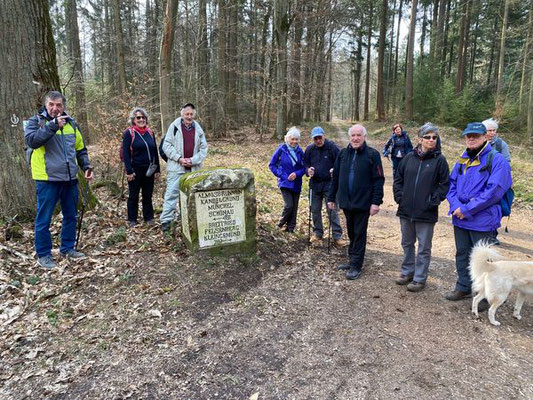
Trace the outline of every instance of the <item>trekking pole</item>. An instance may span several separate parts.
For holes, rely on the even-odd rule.
[[[89,183],[87,180],[86,185],[86,186],[82,192],[82,206],[78,223],[77,231],[77,235],[75,245],[75,249],[79,248],[78,247],[79,240],[81,235],[81,229],[83,220],[84,212],[86,207],[89,189]]]
[[[311,224],[312,204],[312,199],[311,178],[309,181],[309,207],[308,226],[308,247],[310,246],[311,234]]]
[[[331,250],[331,236],[332,232],[331,225],[331,210],[328,209],[330,208],[326,208],[328,219],[328,240],[327,253],[330,254]]]

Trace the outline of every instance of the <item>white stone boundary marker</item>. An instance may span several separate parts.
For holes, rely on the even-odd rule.
[[[184,242],[193,251],[197,250],[208,251],[212,254],[245,254],[255,253],[256,237],[256,206],[254,176],[250,170],[245,168],[215,168],[188,173],[182,176],[180,180],[180,205],[182,221],[182,230]]]

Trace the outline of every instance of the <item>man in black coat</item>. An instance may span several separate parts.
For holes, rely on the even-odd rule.
[[[379,152],[367,145],[366,140],[367,132],[363,125],[354,125],[349,129],[350,141],[349,145],[341,151],[335,162],[332,183],[328,198],[328,208],[333,211],[338,205],[342,209],[345,215],[350,243],[348,252],[349,256],[349,262],[338,266],[338,270],[346,270],[346,278],[350,280],[357,279],[361,273],[366,248],[367,232],[369,216],[376,215],[379,211],[379,206],[383,201],[384,174]]]
[[[322,217],[322,206],[324,201],[327,201],[327,196],[330,189],[332,173],[335,161],[339,153],[339,149],[335,143],[325,138],[325,131],[319,126],[313,128],[311,135],[313,143],[306,147],[304,158],[304,164],[306,168],[306,172],[310,179],[309,183],[310,191],[310,200],[313,224],[313,234],[310,240],[312,244],[319,243],[322,239],[324,232]],[[330,210],[328,213],[334,244],[338,247],[342,247],[347,245],[346,241],[342,240],[342,229],[337,210]]]

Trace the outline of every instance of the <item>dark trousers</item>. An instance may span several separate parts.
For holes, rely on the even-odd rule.
[[[398,169],[399,165],[403,158],[399,158],[392,156],[391,157],[393,168],[393,177],[395,176],[396,172]]]
[[[469,230],[454,226],[454,232],[456,251],[456,258],[457,280],[455,290],[467,293],[471,293],[471,285],[472,283],[468,268],[469,264],[469,256],[474,245],[480,240],[487,238],[493,238],[493,232],[491,231],[484,232]]]
[[[362,269],[366,247],[368,222],[369,220],[369,211],[359,211],[343,210],[345,215],[348,234],[350,240],[349,249],[348,247],[349,262],[355,269],[360,270]]]
[[[129,194],[127,203],[128,213],[128,221],[137,222],[139,203],[139,193],[142,192],[142,209],[144,221],[151,221],[154,217],[154,212],[152,202],[152,197],[154,185],[154,174],[150,177],[146,177],[146,172],[149,167],[139,167],[141,168],[134,167],[135,177],[133,181],[128,182]]]
[[[300,193],[289,190],[290,189],[280,188],[283,198],[284,202],[284,206],[281,218],[278,224],[279,228],[286,224],[286,230],[291,232],[295,230]]]

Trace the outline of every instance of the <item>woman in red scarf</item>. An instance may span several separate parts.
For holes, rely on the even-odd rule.
[[[145,223],[149,224],[153,224],[154,220],[154,214],[152,202],[152,197],[154,185],[154,179],[159,178],[160,172],[160,168],[156,141],[153,133],[148,127],[149,118],[147,112],[143,108],[137,107],[132,110],[129,117],[130,127],[124,131],[123,135],[122,154],[128,182],[129,194],[127,203],[128,213],[128,223],[131,228],[137,224],[139,195],[142,191],[142,212]]]

